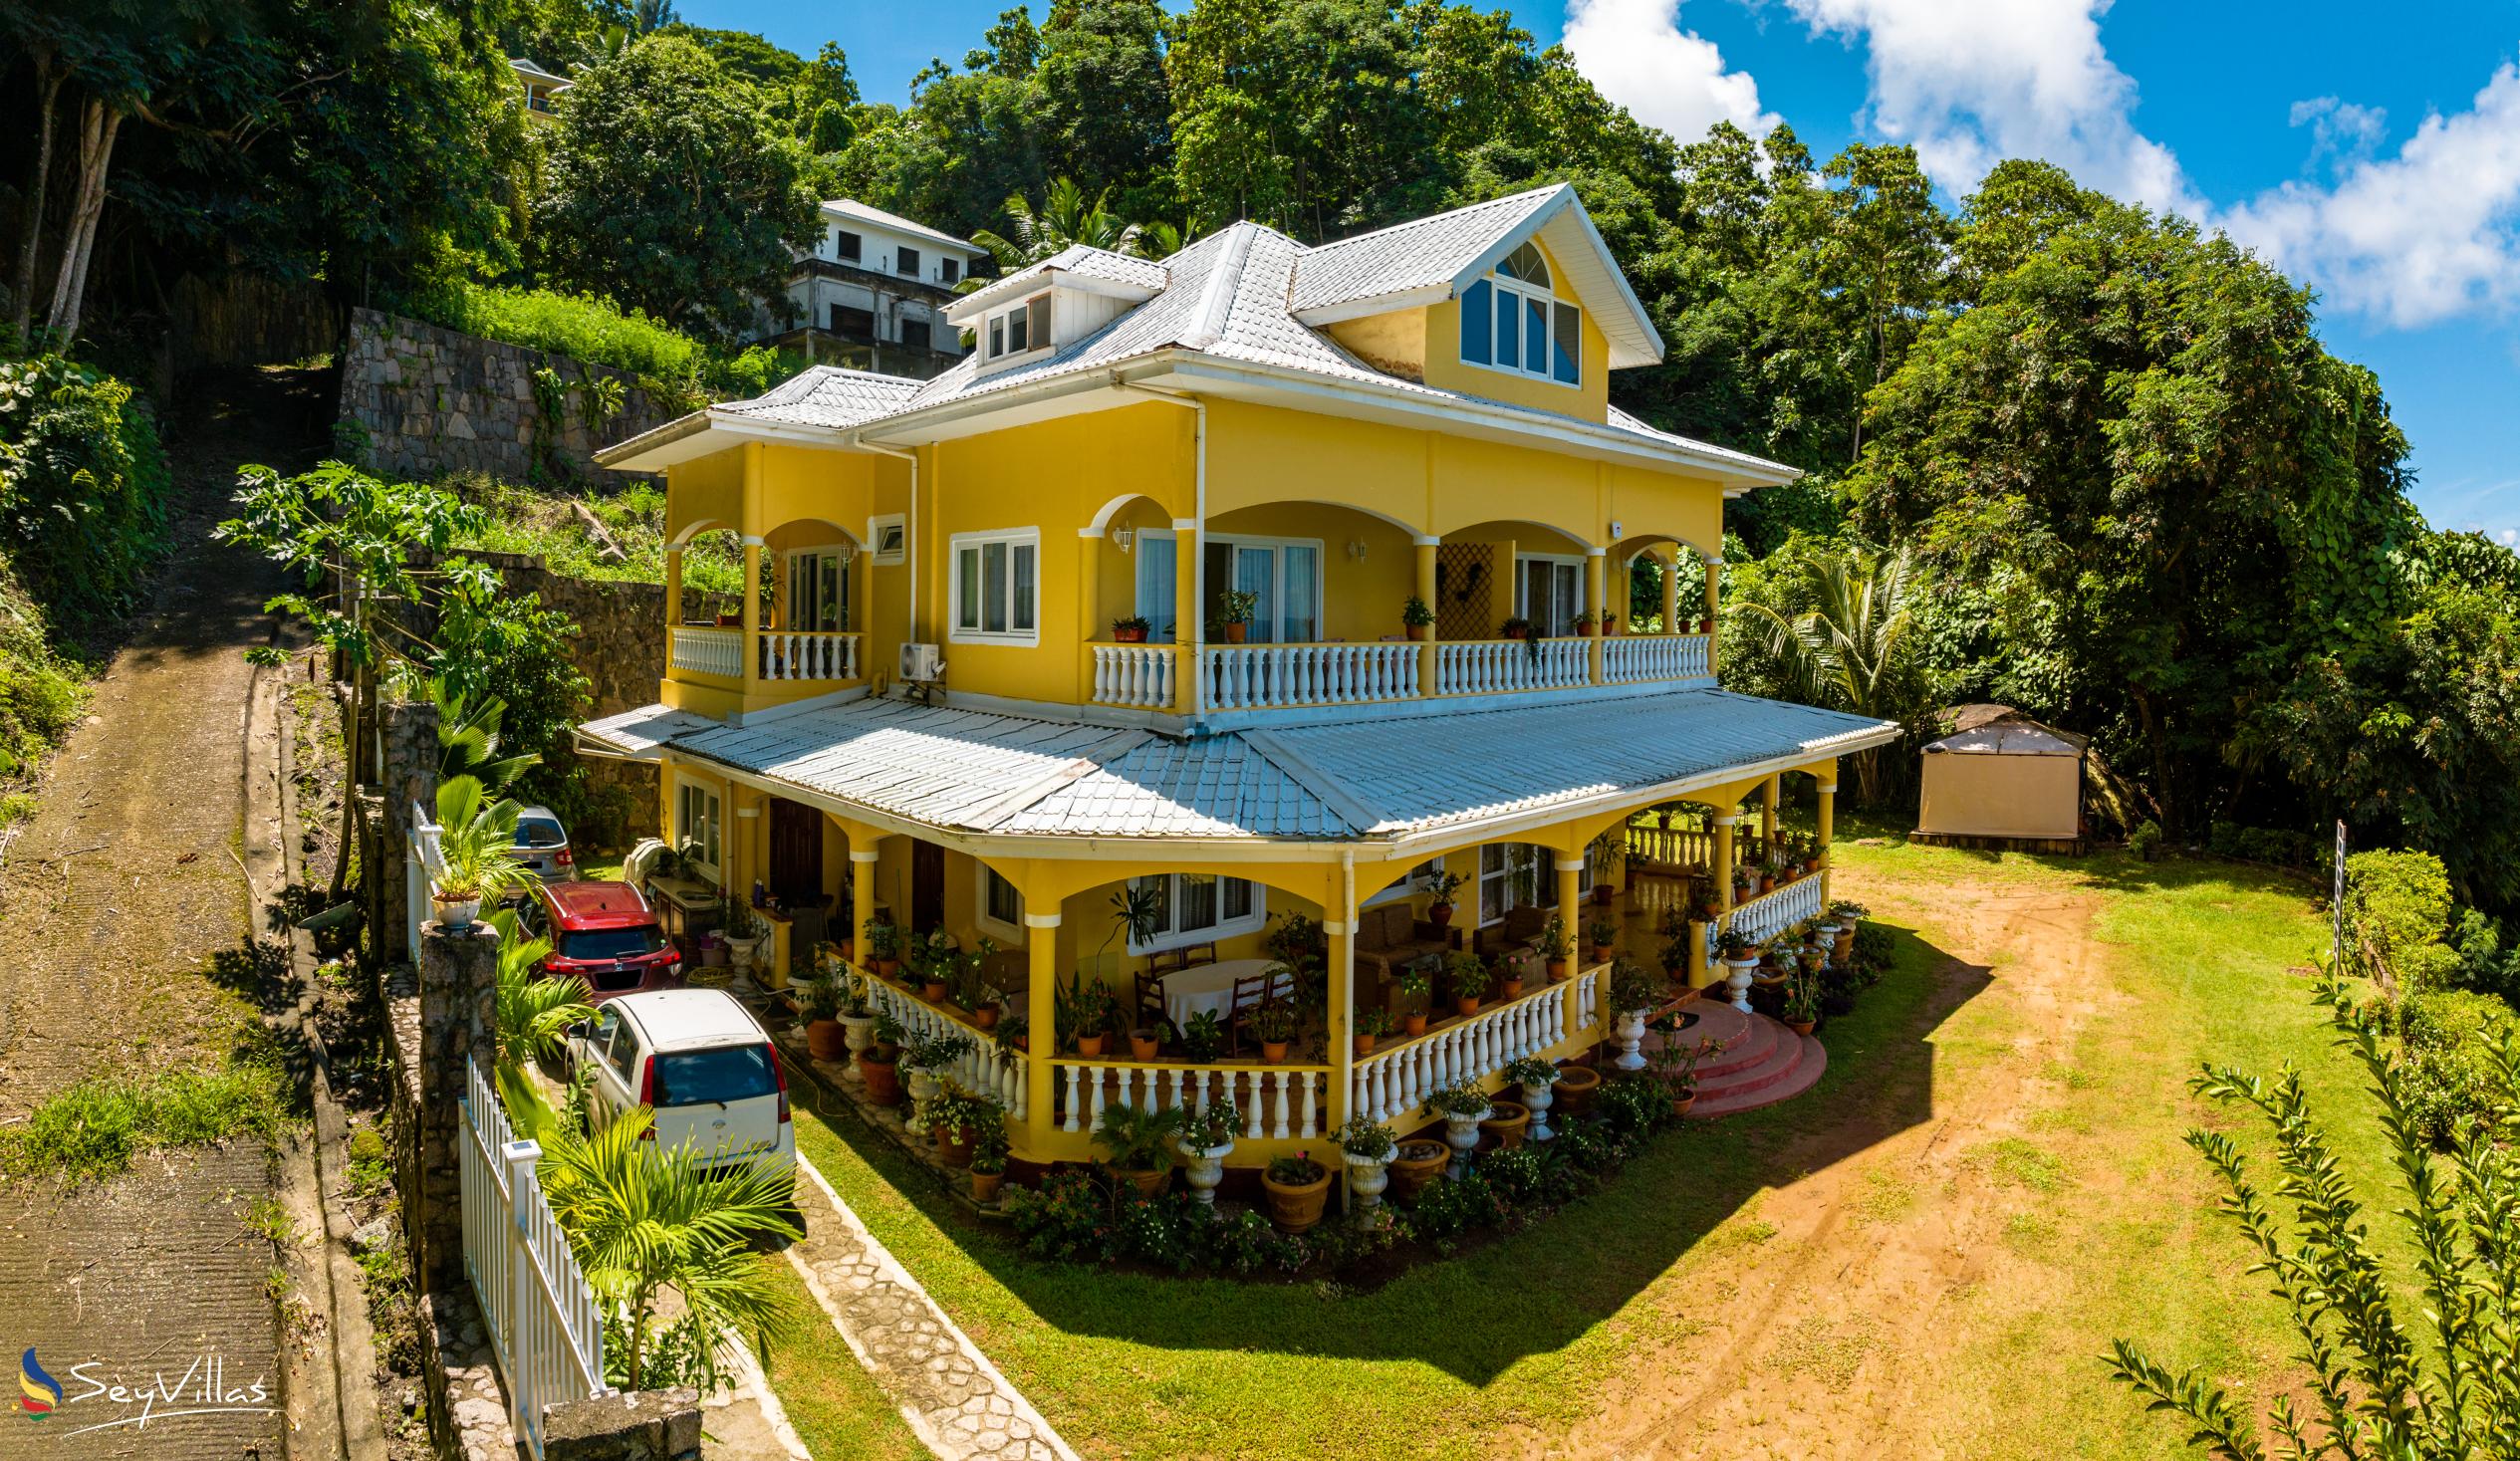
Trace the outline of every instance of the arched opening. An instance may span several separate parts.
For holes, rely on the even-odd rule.
[[[1381,514],[1337,503],[1288,500],[1238,509],[1211,517],[1199,542],[1204,600],[1201,610],[1211,644],[1231,639],[1230,614],[1245,614],[1241,637],[1252,643],[1294,644],[1404,639],[1402,607],[1416,589],[1415,531]]]
[[[1560,528],[1531,521],[1499,520],[1466,526],[1445,534],[1437,553],[1435,637],[1442,640],[1482,640],[1510,634],[1517,621],[1528,624],[1533,637],[1541,639],[1574,636],[1602,607],[1592,603],[1591,545],[1580,536]]]

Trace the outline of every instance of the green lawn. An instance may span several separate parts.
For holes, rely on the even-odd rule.
[[[1829,1164],[1855,1163],[1855,1226],[1911,1222],[1939,1197],[1865,1165],[1882,1143],[1914,1136],[2026,1059],[2038,1060],[2040,1103],[2025,1129],[1970,1156],[2010,1204],[1986,1278],[1958,1292],[1949,1352],[1930,1370],[1786,1334],[1773,1364],[1873,1365],[1906,1405],[1932,1407],[1951,1455],[2146,1457],[2177,1453],[2177,1433],[2107,1380],[2095,1357],[2112,1335],[2137,1335],[2259,1395],[2290,1348],[2259,1283],[2239,1279],[2240,1245],[2209,1209],[2202,1169],[2177,1138],[2203,1112],[2182,1080],[2205,1054],[2268,1070],[2287,1058],[2307,1067],[2326,1109],[2363,1116],[2296,974],[2322,928],[2305,887],[2261,872],[2206,863],[2136,864],[2111,855],[2074,862],[1842,843],[1842,886],[1904,932],[1898,970],[1826,1035],[1832,1063],[1821,1085],[1796,1101],[1661,1138],[1607,1191],[1534,1228],[1452,1261],[1423,1265],[1378,1291],[1143,1277],[1030,1261],[943,1202],[846,1118],[798,1112],[801,1145],[867,1223],[1080,1450],[1094,1456],[1472,1455],[1577,1442],[1611,1396],[1650,1385],[1695,1330],[1682,1299],[1718,1285],[1776,1231],[1756,1213],[1763,1196]],[[2000,977],[1966,998],[1932,998],[1934,888],[1956,883],[1995,890],[2091,889],[2113,1005],[2090,1019],[2073,1051],[2023,1054],[2020,1010]],[[2365,1177],[2382,1169],[2371,1142],[2347,1142]],[[1761,1385],[1749,1366],[1712,1362],[1712,1374]]]
[[[778,1257],[767,1265],[781,1302],[783,1321],[774,1332],[764,1356],[764,1369],[791,1422],[817,1461],[917,1461],[929,1454],[841,1338],[789,1261]]]

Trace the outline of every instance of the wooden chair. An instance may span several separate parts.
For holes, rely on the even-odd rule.
[[[1256,974],[1236,977],[1226,1015],[1229,1054],[1239,1055],[1241,1034],[1250,1017],[1270,996],[1272,981],[1270,971],[1265,969]]]
[[[1157,974],[1174,972],[1217,961],[1217,949],[1213,942],[1201,944],[1188,944],[1158,952],[1148,957],[1148,972]]]
[[[1134,975],[1135,1001],[1134,1011],[1140,1028],[1156,1028],[1170,1024],[1163,998],[1162,977],[1150,969]]]

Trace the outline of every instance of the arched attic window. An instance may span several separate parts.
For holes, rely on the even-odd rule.
[[[1577,304],[1554,297],[1547,259],[1535,245],[1525,241],[1498,264],[1491,277],[1474,282],[1461,295],[1461,358],[1465,363],[1569,385],[1580,385],[1582,351],[1581,309]]]

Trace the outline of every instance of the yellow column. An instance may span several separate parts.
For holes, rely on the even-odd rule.
[[[763,540],[757,535],[744,535],[743,540],[742,681],[748,707],[760,679],[759,645],[761,629],[759,584],[759,571]]]
[[[1326,1124],[1333,1130],[1347,1121],[1352,1111],[1352,1091],[1355,1080],[1355,1006],[1354,923],[1343,920],[1325,920],[1324,928],[1328,938],[1327,998],[1332,1076],[1326,1096]]]
[[[1571,975],[1581,965],[1576,953],[1584,941],[1583,919],[1584,911],[1580,882],[1585,854],[1560,852],[1557,861],[1558,887],[1558,916],[1565,926],[1564,946],[1557,950],[1544,950],[1544,955],[1557,954],[1568,958],[1570,974],[1562,992],[1566,1029],[1571,1032],[1585,1028],[1588,1023],[1576,992],[1580,983]]]
[[[1769,860],[1776,850],[1781,780],[1781,773],[1771,775],[1761,787],[1762,807],[1761,828],[1762,832],[1761,854],[1763,863]]]
[[[673,659],[673,640],[682,619],[681,601],[682,597],[683,545],[670,543],[665,549],[664,617],[667,674],[670,678]]]
[[[872,845],[861,846],[862,830],[852,829],[849,834],[851,845],[853,923],[852,961],[863,970],[869,967],[868,948],[868,929],[873,919],[876,901],[876,874],[881,852]]]
[[[1667,635],[1681,632],[1678,622],[1677,553],[1675,548],[1671,562],[1662,565],[1661,579],[1662,599],[1661,615],[1662,631]]]
[[[1079,659],[1080,677],[1076,698],[1078,703],[1091,703],[1094,698],[1094,644],[1105,637],[1106,628],[1100,595],[1100,555],[1105,536],[1097,530],[1079,529],[1079,642],[1086,646]]]
[[[1437,603],[1437,568],[1440,539],[1430,536],[1420,536],[1415,541],[1415,595],[1432,610]],[[1418,651],[1419,691],[1420,697],[1432,697],[1438,693],[1438,671],[1439,655],[1435,628],[1430,624]]]
[[[1587,580],[1588,608],[1596,618],[1596,633],[1589,647],[1589,682],[1598,685],[1605,683],[1604,672],[1606,625],[1603,621],[1608,611],[1606,593],[1606,574],[1607,550],[1597,547],[1589,550],[1587,561]]]
[[[1838,784],[1834,780],[1821,782],[1818,788],[1816,822],[1817,852],[1821,871],[1824,908],[1830,896],[1830,883],[1834,862],[1831,852],[1834,824],[1834,799]]]
[[[1029,910],[1025,916],[1030,970],[1027,1003],[1029,1053],[1026,1068],[1027,1135],[1051,1129],[1058,1046],[1054,1004],[1058,974],[1057,944],[1060,912],[1036,913]]]
[[[1719,921],[1732,909],[1734,893],[1734,874],[1737,864],[1735,846],[1735,827],[1738,817],[1736,809],[1713,817],[1714,847],[1713,872]]]
[[[1720,572],[1723,561],[1719,558],[1707,558],[1704,568],[1704,610],[1709,640],[1707,648],[1707,666],[1710,677],[1717,672],[1717,646],[1719,637],[1716,632],[1718,609]]]
[[[1174,519],[1176,564],[1175,607],[1175,708],[1184,715],[1195,715],[1201,707],[1199,651],[1204,643],[1204,607],[1199,595],[1199,568],[1202,554],[1199,519]]]

